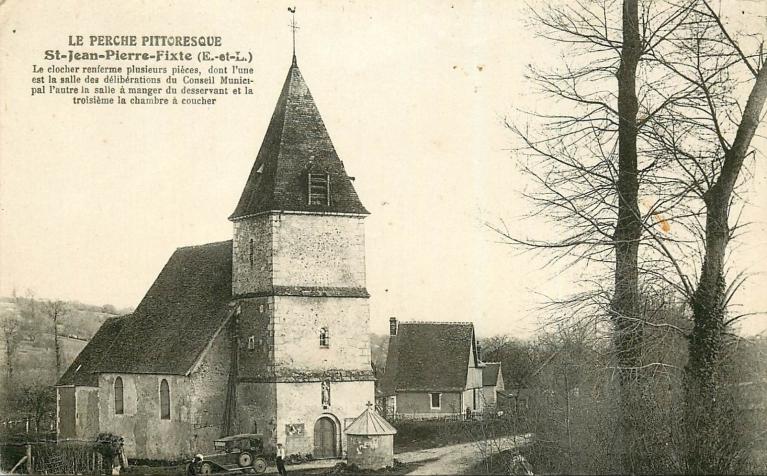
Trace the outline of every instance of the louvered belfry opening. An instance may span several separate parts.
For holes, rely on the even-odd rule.
[[[325,173],[308,173],[308,187],[309,205],[319,205],[330,206],[330,182],[329,175]]]

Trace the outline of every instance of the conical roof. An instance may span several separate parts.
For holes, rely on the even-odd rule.
[[[374,410],[370,404],[369,404],[365,411],[359,416],[346,428],[346,435],[364,435],[368,436],[383,435],[393,435],[397,433],[397,430]]]
[[[335,150],[316,105],[294,58],[255,162],[234,213],[229,218],[235,220],[266,211],[288,211],[369,214],[361,202],[343,165]],[[330,203],[309,204],[309,188],[306,175],[310,172],[328,174]]]

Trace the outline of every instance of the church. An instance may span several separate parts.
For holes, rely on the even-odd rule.
[[[233,224],[233,240],[176,249],[132,315],[108,319],[57,383],[57,439],[91,439],[103,431],[123,436],[128,458],[172,460],[213,451],[213,439],[239,433],[260,433],[268,451],[283,442],[288,454],[311,454],[317,458],[339,457],[345,450],[344,427],[374,399],[374,379],[370,359],[368,293],[366,288],[364,218],[368,215],[332,142],[294,56],[257,157],[230,220]]]

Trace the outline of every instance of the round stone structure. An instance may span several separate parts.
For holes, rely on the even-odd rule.
[[[393,440],[397,430],[375,411],[372,404],[368,402],[367,409],[346,428],[347,442],[347,461],[349,465],[353,464],[360,468],[374,470],[393,465]]]

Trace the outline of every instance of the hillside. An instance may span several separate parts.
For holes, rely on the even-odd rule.
[[[45,299],[0,297],[0,370],[0,388],[17,388],[23,385],[34,384],[53,385],[56,380],[56,358],[54,342],[53,321]],[[59,372],[63,373],[105,320],[119,313],[111,306],[93,306],[75,302],[65,302],[58,321],[58,330],[61,353],[61,364]],[[9,381],[8,348],[11,344],[11,363],[14,377]]]

